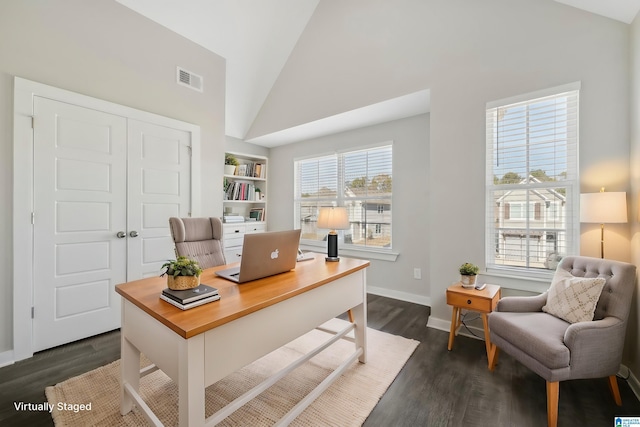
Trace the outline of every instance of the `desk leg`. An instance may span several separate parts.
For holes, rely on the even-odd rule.
[[[486,349],[487,355],[489,362],[489,368],[491,365],[491,359],[490,355],[491,351],[491,346],[489,329],[488,324],[488,315],[485,313],[481,313],[483,323],[485,340]]]
[[[459,321],[460,308],[453,306],[452,317],[450,330],[450,334],[448,344],[448,350],[451,350],[453,346],[454,339],[458,325]]]
[[[353,318],[353,322],[356,326],[354,330],[355,337],[355,341],[356,349],[361,348],[363,349],[363,351],[359,358],[359,363],[366,363],[367,353],[367,347],[366,330],[367,326],[366,315],[366,301],[361,304],[355,307],[350,310],[352,314]]]
[[[179,351],[178,384],[179,402],[178,401],[179,413],[179,427],[199,427],[204,426],[205,420],[205,388],[204,379],[205,375],[204,371],[205,367],[204,354],[204,334],[200,334],[180,342]]]
[[[133,398],[125,391],[124,386],[125,383],[129,384],[136,392],[139,390],[140,374],[140,351],[130,342],[125,337],[124,332],[121,332],[121,363],[120,367],[121,371],[120,382],[120,390],[121,414],[124,415],[128,413],[132,410],[134,403]]]

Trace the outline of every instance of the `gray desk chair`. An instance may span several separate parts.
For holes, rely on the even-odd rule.
[[[175,245],[176,256],[185,256],[197,261],[201,268],[203,269],[226,264],[223,250],[222,237],[222,223],[220,219],[215,217],[207,218],[181,218],[171,217],[169,221],[171,232]]]
[[[489,315],[489,327],[492,346],[489,361],[489,369],[494,370],[500,348],[546,380],[548,427],[557,426],[559,389],[559,381],[607,377],[616,405],[622,405],[616,377],[621,361],[628,315],[636,280],[636,267],[625,263],[597,258],[577,257],[565,257],[558,266],[554,282],[563,275],[569,280],[576,278],[605,278],[602,290],[593,292],[592,305],[597,303],[592,320],[570,322],[556,316],[572,316],[556,312],[558,297],[553,287],[541,295],[530,297],[506,297],[500,300],[495,311]],[[565,298],[566,310],[574,310],[585,305],[583,301],[576,305],[577,299]],[[544,311],[556,311],[553,315]]]

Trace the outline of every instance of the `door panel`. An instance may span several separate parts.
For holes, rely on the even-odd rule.
[[[168,260],[174,258],[174,246],[169,227],[168,218],[172,216],[185,217],[189,215],[191,203],[191,157],[190,153],[191,141],[190,132],[129,119],[129,170],[128,168],[129,184],[128,201],[130,208],[128,212],[129,231],[137,231],[138,237],[128,237],[128,251],[129,255],[128,272],[129,280],[158,275],[162,264]]]
[[[126,118],[39,97],[34,97],[35,122],[34,127],[34,261],[34,294],[33,350],[37,351],[117,328],[120,323],[120,300],[114,289],[115,285],[126,281],[126,239],[117,239],[116,232],[126,230]]]

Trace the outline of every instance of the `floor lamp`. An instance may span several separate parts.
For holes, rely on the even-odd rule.
[[[603,187],[599,193],[585,193],[580,195],[580,221],[584,223],[599,223],[601,227],[601,239],[600,246],[601,258],[604,258],[604,223],[627,223],[627,215],[626,192],[605,192]]]
[[[336,230],[339,229],[348,229],[350,225],[347,212],[344,207],[326,207],[320,209],[317,225],[317,228],[322,229],[330,229],[327,240],[328,240],[328,251],[326,261],[335,262],[340,260],[338,256],[338,238]]]

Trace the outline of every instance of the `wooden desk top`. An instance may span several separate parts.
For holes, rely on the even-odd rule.
[[[187,310],[182,310],[160,299],[161,291],[167,287],[166,277],[153,277],[116,285],[116,291],[123,297],[186,339],[264,308],[275,304],[370,266],[370,261],[341,257],[340,262],[325,262],[323,254],[315,254],[315,260],[298,263],[295,270],[238,285],[215,275],[215,271],[239,265],[239,263],[205,269],[201,276],[201,283],[217,288],[221,296],[220,300]]]

